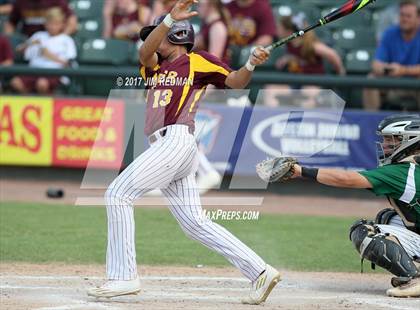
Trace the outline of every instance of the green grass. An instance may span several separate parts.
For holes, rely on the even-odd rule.
[[[106,240],[106,208],[96,208],[54,205],[10,203],[2,203],[0,207],[0,261],[15,261],[36,263],[51,262],[78,263],[104,263]],[[260,219],[256,221],[219,221],[219,223],[231,231],[252,248],[271,264],[280,267],[294,270],[327,271],[351,271],[356,272],[360,270],[360,260],[348,237],[348,228],[355,219],[349,218],[317,217],[311,216],[292,216],[260,214]],[[138,263],[156,265],[177,265],[194,266],[198,264],[218,266],[230,265],[224,258],[185,236],[168,210],[136,209],[135,213],[136,219],[136,240]]]

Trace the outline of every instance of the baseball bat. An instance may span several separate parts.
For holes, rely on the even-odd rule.
[[[270,51],[275,48],[279,47],[285,44],[298,37],[303,36],[307,32],[312,30],[316,28],[327,24],[350,14],[359,10],[376,1],[377,0],[348,0],[344,5],[328,14],[320,19],[315,23],[302,30],[296,32],[287,37],[275,42],[267,47],[265,48]]]

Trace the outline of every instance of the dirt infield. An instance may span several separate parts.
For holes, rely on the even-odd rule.
[[[200,268],[139,266],[143,289],[139,295],[97,300],[86,296],[85,289],[102,283],[103,266],[69,266],[56,264],[44,265],[12,264],[2,263],[0,267],[1,309],[36,309],[40,310],[95,309],[148,309],[152,310],[171,309],[238,309],[242,310],[261,309],[390,309],[410,310],[419,309],[420,299],[395,299],[383,296],[388,284],[389,276],[382,274],[309,273],[282,271],[283,280],[275,289],[266,303],[262,306],[249,306],[240,304],[241,297],[247,294],[249,283],[233,268]]]

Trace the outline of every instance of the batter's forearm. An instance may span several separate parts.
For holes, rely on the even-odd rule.
[[[229,87],[233,89],[242,89],[246,87],[249,83],[251,81],[252,75],[252,71],[250,71],[244,67],[243,67],[237,71],[234,71],[229,74],[226,79],[225,84]]]
[[[162,22],[149,34],[141,47],[139,51],[140,59],[141,63],[146,64],[153,58],[157,51],[162,41],[167,35],[170,28]]]

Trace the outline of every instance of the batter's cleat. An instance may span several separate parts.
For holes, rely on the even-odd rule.
[[[387,295],[391,297],[420,297],[420,278],[419,276],[417,277],[409,280],[409,281],[398,286],[387,290]]]
[[[248,297],[242,300],[242,304],[247,304],[258,305],[265,302],[270,293],[275,286],[281,279],[280,273],[274,268],[267,264],[266,270],[257,278],[257,280],[252,283],[251,291]]]
[[[88,289],[87,294],[89,296],[100,298],[100,297],[109,298],[126,295],[134,295],[140,292],[140,280],[141,279],[137,278],[133,280],[108,280],[106,283],[99,287]]]

